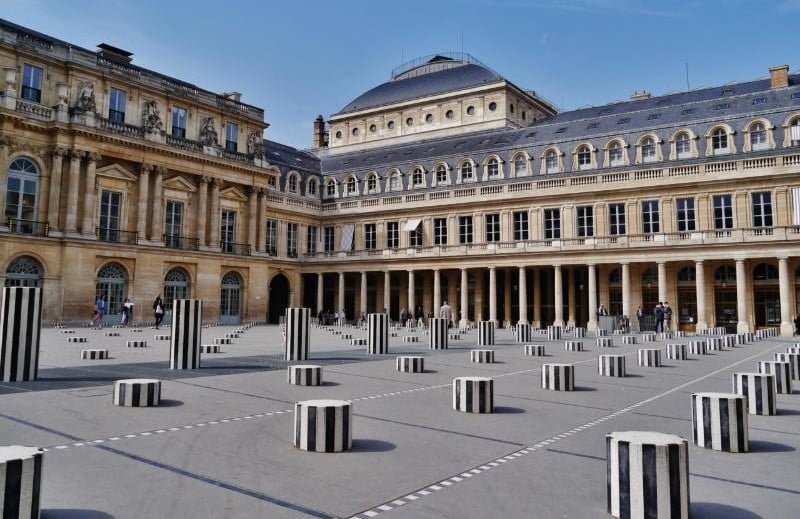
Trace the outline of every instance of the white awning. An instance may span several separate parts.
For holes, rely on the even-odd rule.
[[[354,231],[354,225],[344,225],[342,229],[341,240],[341,251],[348,251],[352,250],[353,239]]]
[[[418,228],[421,223],[421,219],[411,219],[406,223],[404,227],[404,231],[414,231]]]

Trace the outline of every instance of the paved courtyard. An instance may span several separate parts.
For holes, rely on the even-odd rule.
[[[690,394],[699,391],[731,391],[732,372],[756,370],[756,361],[770,359],[795,341],[769,339],[685,361],[664,360],[661,368],[637,367],[636,350],[643,345],[624,345],[615,337],[615,349],[599,351],[593,338],[585,338],[586,352],[566,352],[562,341],[532,340],[547,346],[547,357],[527,357],[509,332],[497,330],[496,364],[471,364],[468,350],[477,346],[477,330],[450,344],[450,350],[428,351],[426,335],[401,331],[391,342],[391,355],[375,357],[322,329],[312,329],[310,361],[324,366],[322,387],[303,387],[287,385],[281,333],[277,326],[255,326],[217,354],[203,356],[203,368],[194,372],[168,370],[169,341],[155,341],[156,330],[120,330],[120,337],[105,337],[105,331],[76,328],[76,335],[88,337],[88,343],[67,343],[68,335],[51,328],[43,330],[38,382],[0,385],[0,443],[45,446],[42,504],[44,518],[208,518],[373,517],[400,518],[489,517],[584,518],[606,517],[605,433],[621,430],[649,430],[673,433],[691,439]],[[693,517],[734,518],[792,518],[800,514],[800,395],[778,395],[778,416],[750,416],[751,453],[721,453],[690,446],[691,501]],[[353,451],[339,454],[308,453],[292,447],[292,405],[297,401],[320,398],[348,399],[353,402]],[[451,380],[462,375],[494,376],[495,414],[465,414],[451,410]],[[110,403],[114,379],[161,378],[163,404],[156,408],[120,408]],[[576,366],[576,392],[556,392],[540,389],[540,368],[543,362],[573,362]],[[626,378],[608,378],[597,375],[598,353],[625,353],[629,372]],[[395,371],[395,353],[424,354],[426,371],[420,375]],[[81,348],[109,348],[110,360],[80,360]],[[204,329],[204,344],[232,330],[233,326]],[[125,348],[126,339],[147,339],[148,348]],[[420,343],[402,343],[403,335],[419,335]],[[347,330],[355,337],[366,337],[366,330]]]

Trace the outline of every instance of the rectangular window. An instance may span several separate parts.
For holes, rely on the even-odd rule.
[[[298,225],[297,223],[287,223],[287,256],[295,259],[298,255],[297,245]]]
[[[576,235],[581,238],[590,237],[594,236],[593,225],[593,206],[578,206],[576,209]]]
[[[459,216],[459,244],[468,244],[473,242],[473,216]]]
[[[529,239],[529,216],[527,211],[519,211],[513,213],[514,237],[514,241],[524,241]]]
[[[318,227],[314,226],[307,226],[306,243],[306,255],[315,255],[317,251]]]
[[[372,223],[364,224],[365,244],[364,248],[368,250],[373,250],[377,248],[377,237],[376,224]]]
[[[544,239],[548,240],[555,239],[560,239],[561,235],[561,228],[560,209],[556,208],[544,209]]]
[[[409,247],[419,247],[423,246],[423,232],[422,225],[421,223],[413,230],[409,231]]]
[[[644,234],[652,234],[660,232],[660,221],[659,204],[657,200],[648,200],[642,202],[642,222],[643,226],[642,229]]]
[[[395,249],[399,247],[399,224],[396,220],[391,222],[387,222],[387,248],[391,249]]]
[[[728,194],[724,195],[717,195],[713,196],[714,224],[716,230],[728,230],[733,228],[733,217],[732,196]]]
[[[335,249],[335,243],[334,239],[335,235],[335,228],[332,226],[324,227],[324,234],[323,238],[324,252],[333,252]]]
[[[609,212],[609,234],[613,236],[622,235],[626,234],[625,209],[625,205],[622,203],[615,203],[608,206]]]
[[[108,117],[109,121],[120,124],[125,124],[126,99],[126,92],[122,90],[111,87],[109,99],[109,113]]]
[[[677,228],[678,232],[691,232],[696,230],[695,201],[693,198],[680,198],[676,200],[676,206]]]
[[[753,227],[773,227],[773,216],[771,198],[771,192],[754,192],[752,195],[752,203]]]
[[[176,107],[172,107],[172,128],[171,133],[172,137],[185,140],[186,136],[187,112],[184,108]]]
[[[225,147],[227,151],[232,152],[238,152],[238,124],[232,123],[227,123],[225,129],[226,143]]]
[[[225,210],[221,211],[220,229],[221,250],[231,253],[234,252],[235,246],[235,234],[236,212],[231,210]]]
[[[500,242],[500,216],[497,212],[492,214],[487,214],[485,217],[485,242]]]
[[[169,200],[165,203],[165,242],[167,247],[181,248],[182,223],[183,203]]]
[[[447,218],[433,218],[434,236],[434,245],[447,245]]]
[[[37,103],[41,103],[41,93],[42,85],[43,69],[38,67],[27,64],[23,64],[23,71],[21,98],[23,99]]]
[[[121,207],[121,193],[117,192],[103,190],[101,195],[99,229],[99,239],[103,241],[112,242],[119,242],[120,211]]]
[[[268,255],[273,256],[277,256],[278,232],[278,220],[266,220],[266,238],[265,249]]]

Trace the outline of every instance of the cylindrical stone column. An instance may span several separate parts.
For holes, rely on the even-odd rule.
[[[545,346],[542,344],[529,344],[523,346],[524,355],[529,356],[545,356]]]
[[[623,355],[617,355],[605,354],[598,357],[598,373],[600,376],[613,377],[626,377],[626,357]]]
[[[396,370],[400,372],[420,373],[424,372],[424,357],[420,356],[398,356],[396,359]]]
[[[159,405],[160,401],[161,385],[161,381],[156,379],[126,379],[115,381],[113,391],[113,404],[117,406],[132,407],[154,407]]]
[[[483,346],[495,345],[495,322],[490,320],[488,321],[479,321],[479,336],[478,345]]]
[[[293,365],[288,367],[287,372],[287,382],[292,385],[307,386],[322,386],[322,367],[318,365]]]
[[[294,426],[293,445],[299,449],[314,452],[324,452],[329,453],[347,451],[352,448],[352,406],[350,402],[339,400],[309,400],[295,403],[294,412]]]
[[[688,344],[689,353],[693,355],[707,355],[707,344],[705,340],[690,340]]]
[[[518,322],[523,323],[528,323],[528,317],[527,308],[528,304],[527,291],[526,266],[519,266],[518,283],[518,303],[519,317]]]
[[[448,349],[448,321],[444,318],[430,318],[429,343],[429,349]]]
[[[637,343],[636,337],[634,336],[622,336],[622,341],[624,345],[633,345]]]
[[[13,445],[11,446],[0,446],[0,496],[0,516],[4,519],[28,519],[40,517],[41,502],[40,498],[44,450],[36,447]]]
[[[565,343],[565,351],[578,352],[583,351],[583,341],[567,340]]]
[[[476,363],[486,363],[490,364],[494,363],[494,350],[484,349],[475,349],[470,351],[470,358],[471,362]]]
[[[599,337],[597,338],[596,339],[596,346],[599,347],[607,348],[609,347],[613,347],[613,339],[609,337]]]
[[[310,318],[310,309],[306,308],[287,308],[285,315],[286,330],[285,337],[285,360],[289,361],[306,360],[309,358]]]
[[[383,313],[373,313],[368,315],[368,354],[389,354],[389,316]]]
[[[779,352],[774,354],[775,360],[783,362],[788,362],[790,366],[792,378],[795,380],[800,380],[800,352],[796,353],[790,352]]]
[[[542,365],[541,378],[542,388],[545,389],[559,391],[574,391],[574,364],[552,363],[546,363]]]
[[[453,379],[453,409],[457,411],[472,413],[493,413],[493,379],[488,377],[457,377]]]
[[[695,445],[709,449],[726,452],[747,452],[749,448],[747,401],[745,397],[741,395],[725,393],[703,392],[691,394],[693,433],[693,441]]]
[[[85,349],[81,351],[81,359],[88,360],[101,360],[108,359],[108,349]]]
[[[762,373],[733,373],[733,392],[740,395],[747,397],[748,411],[750,414],[761,415],[773,415],[777,414],[775,375]]]
[[[531,325],[527,323],[518,323],[515,330],[516,342],[520,343],[529,342],[531,338]]]
[[[666,344],[666,353],[667,359],[674,360],[687,360],[687,348],[685,344]]]
[[[562,326],[547,326],[547,340],[561,340],[562,334]]]
[[[771,374],[775,376],[775,382],[776,392],[779,394],[793,394],[792,385],[791,364],[787,362],[777,361],[758,361],[758,369],[759,373]]]
[[[170,349],[170,369],[184,370],[200,368],[200,350],[202,331],[202,301],[197,299],[175,299],[173,302],[171,324]]]
[[[4,382],[15,382],[36,380],[38,372],[38,363],[41,328],[42,302],[42,292],[40,287],[3,287],[2,292],[2,304],[0,311],[0,379]]]
[[[707,351],[723,351],[723,341],[721,337],[709,337],[707,341]]]
[[[639,366],[646,367],[661,367],[661,349],[653,349],[645,348],[638,350],[638,362]]]
[[[586,336],[586,328],[580,327],[575,327],[573,330],[574,337],[577,338],[585,338]]]

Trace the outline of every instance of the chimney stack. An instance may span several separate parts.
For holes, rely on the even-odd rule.
[[[771,88],[781,88],[789,86],[789,80],[788,76],[789,72],[789,65],[781,65],[769,69],[770,74],[770,78]]]
[[[234,102],[240,102],[241,96],[242,94],[238,92],[233,91],[231,92],[224,92],[219,95]]]
[[[651,98],[651,93],[645,90],[641,92],[636,91],[632,95],[631,93],[630,99],[633,101],[649,99]]]
[[[327,133],[325,129],[325,123],[324,119],[322,115],[318,115],[313,124],[313,147],[318,148],[327,147],[328,145]]]

